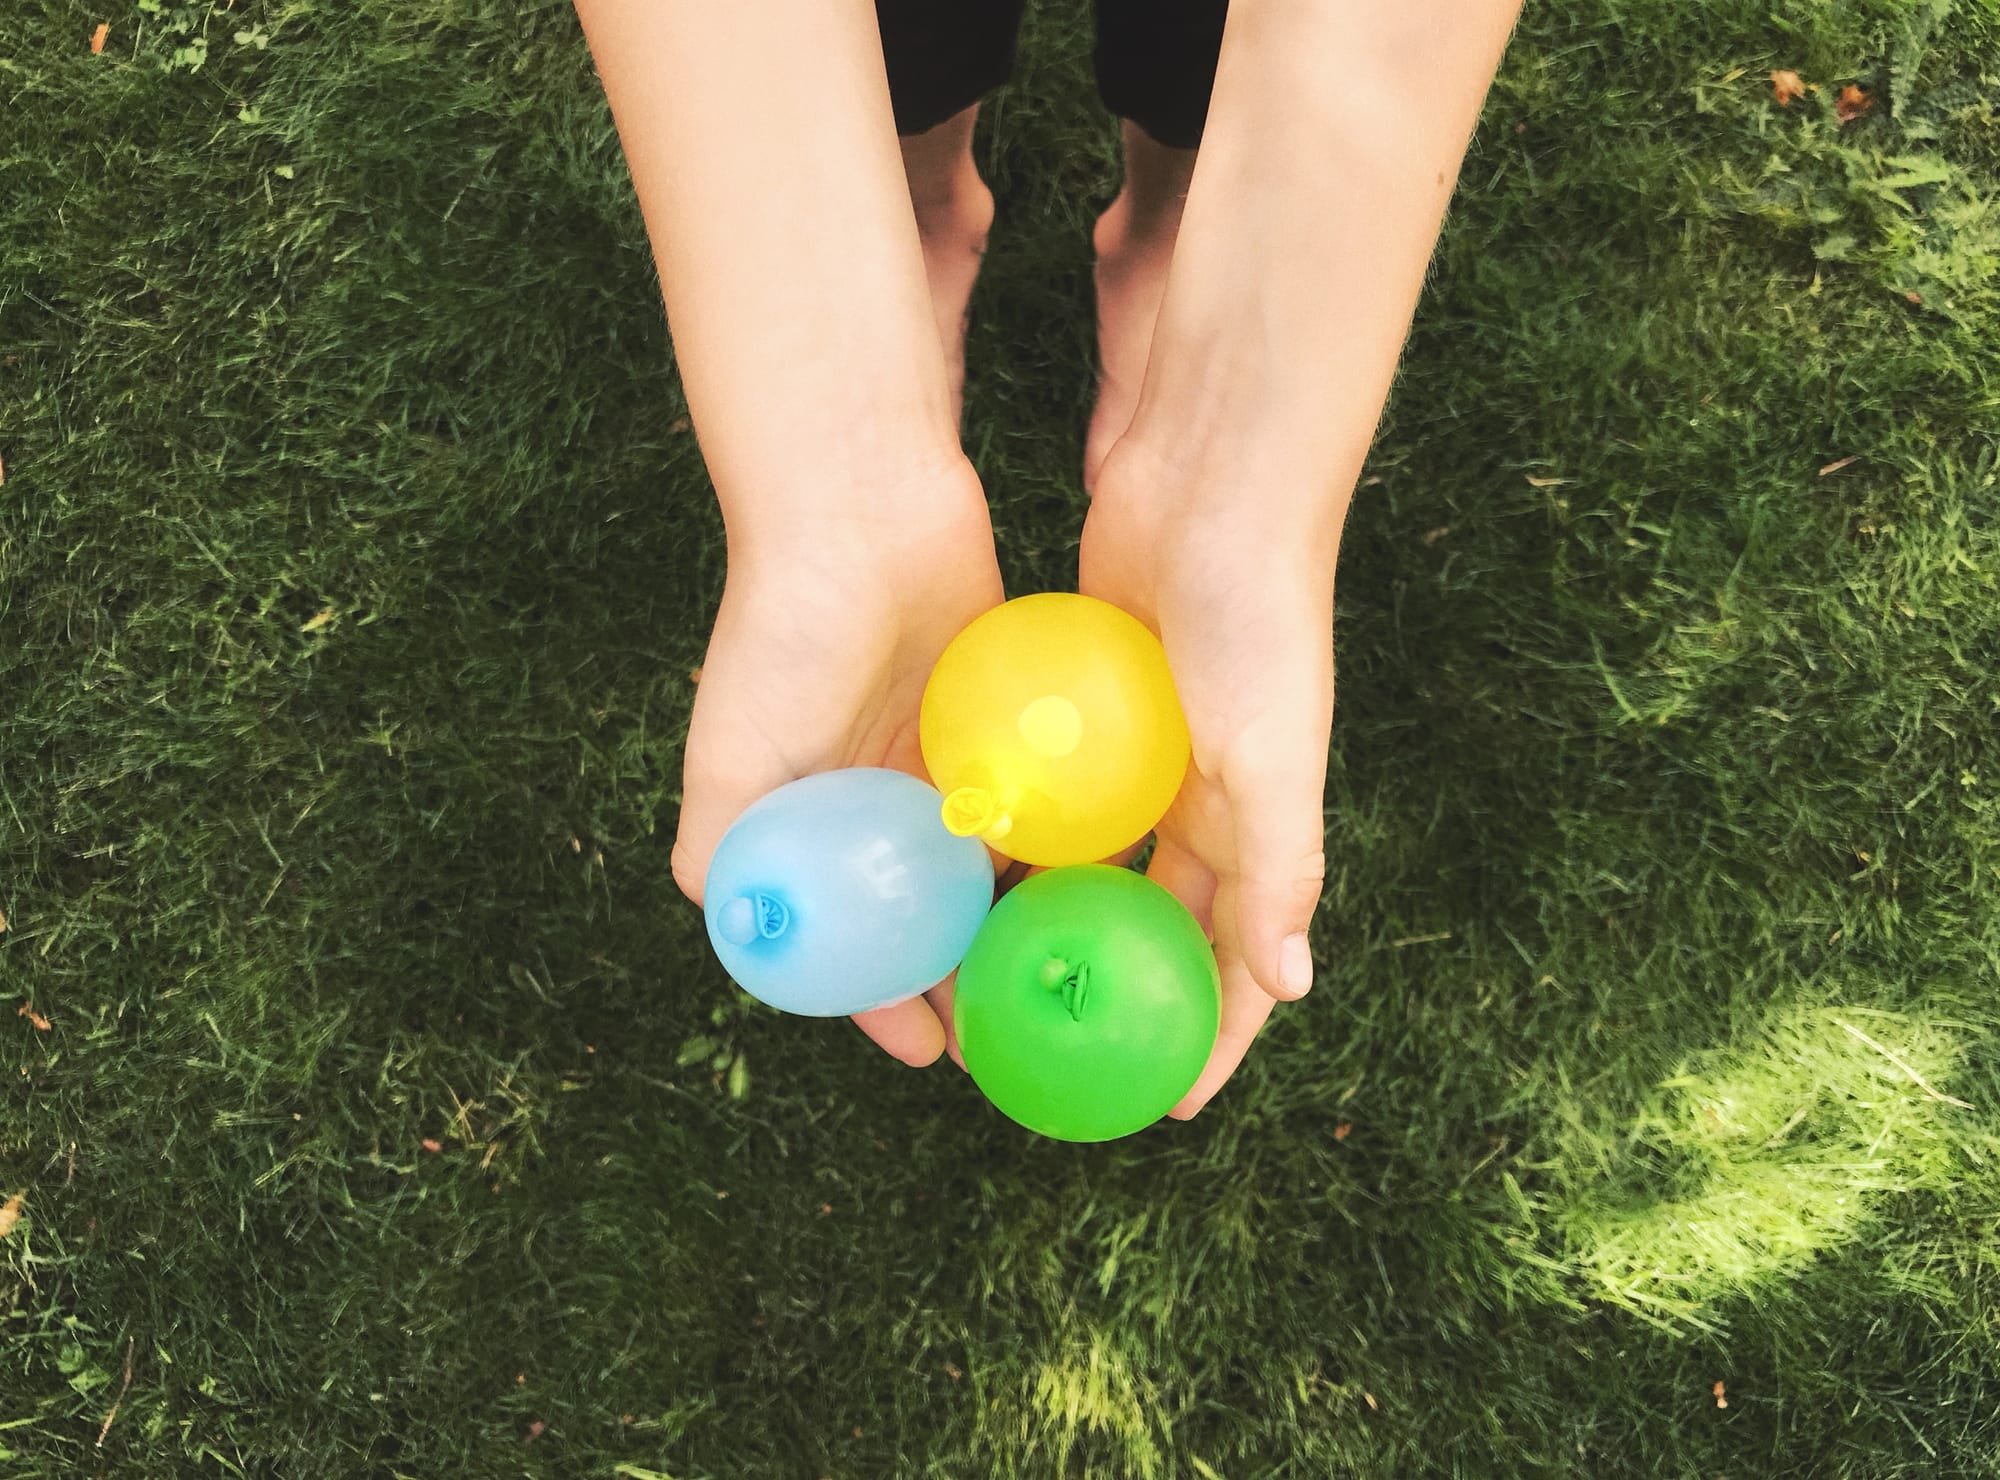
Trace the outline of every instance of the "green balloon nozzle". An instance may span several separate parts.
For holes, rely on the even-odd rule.
[[[1072,1020],[1080,1022],[1088,993],[1089,968],[1087,963],[1072,963],[1064,959],[1052,957],[1044,962],[1037,973],[1043,988],[1061,993],[1064,1005]]]
[[[779,897],[763,891],[755,891],[749,894],[736,896],[723,904],[718,917],[718,928],[724,939],[737,946],[746,946],[758,939],[771,940],[781,936],[790,924],[790,910]]]
[[[998,842],[1012,830],[1012,817],[1004,810],[991,792],[979,787],[959,787],[944,798],[941,813],[944,826],[956,836],[978,836],[989,842]]]

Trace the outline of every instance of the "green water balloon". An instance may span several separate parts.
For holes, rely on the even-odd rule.
[[[1129,869],[1092,864],[1053,869],[1024,881],[993,907],[959,968],[954,1004],[957,1037],[971,1077],[997,1108],[1031,1130],[1063,1141],[1096,1142],[1128,1135],[1158,1120],[1192,1088],[1213,1049],[1219,1022],[1219,981],[1213,953],[1195,919],[1170,892]]]

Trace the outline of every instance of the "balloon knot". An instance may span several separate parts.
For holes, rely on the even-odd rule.
[[[1052,958],[1044,962],[1038,973],[1041,984],[1047,990],[1060,992],[1065,1008],[1073,1020],[1080,1021],[1088,994],[1089,969],[1087,963],[1071,963],[1060,958]]]
[[[782,935],[789,925],[790,911],[780,898],[761,890],[734,897],[724,903],[719,911],[718,925],[721,935],[733,945],[746,946],[759,938],[770,940]]]
[[[790,915],[788,907],[778,897],[758,891],[754,897],[757,914],[757,931],[763,939],[774,939],[783,934],[789,925]]]
[[[998,841],[1011,831],[1012,819],[1002,811],[992,793],[978,787],[959,787],[944,798],[941,813],[943,822],[948,831],[957,836],[979,836],[991,841]]]

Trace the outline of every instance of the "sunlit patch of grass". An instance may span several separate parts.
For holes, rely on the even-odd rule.
[[[1552,1219],[1552,1230],[1593,1298],[1666,1323],[1713,1328],[1716,1301],[1750,1295],[1857,1236],[1890,1194],[1939,1189],[1956,1168],[1952,1132],[1971,1107],[1948,1098],[1943,1087],[1964,1052],[1964,1029],[1858,1007],[1818,1007],[1782,1013],[1745,1041],[1694,1055],[1622,1126],[1602,1180],[1582,1185]]]
[[[1017,1410],[1022,1421],[1017,1452],[1026,1461],[1046,1460],[1055,1473],[1062,1473],[1081,1441],[1116,1456],[1121,1472],[1150,1479],[1166,1473],[1167,1435],[1156,1390],[1141,1368],[1109,1333],[1089,1328],[1063,1342],[1058,1351],[1034,1361],[1024,1370],[1024,1400]]]

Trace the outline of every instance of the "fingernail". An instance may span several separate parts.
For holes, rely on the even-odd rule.
[[[1279,962],[1279,986],[1293,998],[1303,997],[1311,988],[1313,977],[1313,965],[1307,936],[1301,932],[1288,936],[1282,943]]]

